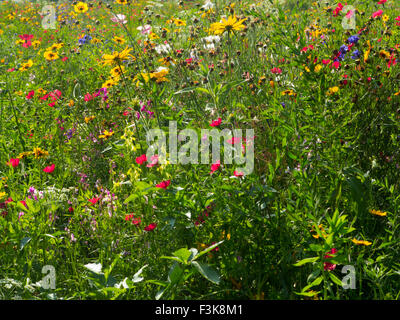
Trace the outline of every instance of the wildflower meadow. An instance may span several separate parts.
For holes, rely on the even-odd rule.
[[[396,300],[400,299],[400,1],[394,0],[307,1],[303,0],[199,0],[148,0],[41,1],[9,0],[0,2],[0,300],[13,300]]]

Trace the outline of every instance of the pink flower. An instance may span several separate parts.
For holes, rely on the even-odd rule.
[[[146,166],[148,167],[152,167],[158,164],[159,157],[158,155],[155,155],[151,156],[151,160],[150,158],[151,162]],[[146,159],[147,161],[147,158]]]
[[[87,93],[84,97],[85,102],[86,101],[89,101],[93,99],[93,96],[91,94]]]
[[[32,99],[34,95],[35,91],[34,93],[34,90],[31,91],[27,94],[26,99]]]
[[[170,184],[171,180],[166,180],[168,181],[163,181],[155,186],[157,187],[158,188],[166,189]]]
[[[243,175],[245,174],[241,171],[239,172],[235,170],[234,172],[234,176],[239,177],[245,176]]]
[[[383,4],[387,2],[387,0],[381,0],[377,3],[379,4]]]
[[[116,23],[126,24],[127,23],[126,16],[122,14],[119,14],[115,15],[115,16],[111,18],[111,22],[112,21]]]
[[[7,163],[7,165],[10,165],[15,168],[16,167],[19,165],[20,159],[16,158],[16,159],[11,158]]]
[[[349,19],[354,15],[355,11],[353,10],[349,10],[345,17],[348,19]]]
[[[216,119],[218,120],[211,121],[213,122],[209,125],[212,127],[216,127],[220,125],[222,121],[222,119],[220,118]]]
[[[218,160],[213,164],[211,166],[211,170],[210,174],[214,173],[216,171],[220,168],[221,164],[220,165],[220,160]]]
[[[239,137],[234,137],[232,138],[227,141],[228,143],[233,145],[241,142],[241,138]]]
[[[335,69],[339,69],[340,65],[340,62],[339,61],[335,61],[333,64],[333,66]]]
[[[372,18],[375,18],[382,15],[383,14],[383,10],[379,10],[377,11],[372,14]]]
[[[333,264],[329,262],[324,262],[324,270],[327,271],[327,270],[330,271],[334,270],[336,268],[336,264]],[[328,254],[333,254],[337,253],[338,250],[336,248],[332,248],[324,257],[326,259],[332,258],[332,256]]]
[[[152,231],[156,228],[157,224],[156,223],[152,223],[150,224],[143,229],[146,231]]]
[[[141,155],[140,157],[136,157],[136,160],[137,164],[141,165],[142,164],[147,161],[147,158],[145,154]]]
[[[55,164],[50,165],[52,166],[48,166],[43,169],[43,171],[47,173],[51,173],[53,172],[55,168]]]
[[[22,45],[22,47],[28,48],[29,47],[32,45],[31,40],[34,36],[32,35],[25,34],[23,35],[19,35],[19,37],[21,40],[25,40],[25,41]]]
[[[91,199],[88,199],[89,202],[93,205],[97,203],[100,199],[101,198],[97,198],[95,197]]]
[[[283,71],[279,68],[274,67],[274,68],[271,69],[271,72],[274,74],[281,74],[282,72]]]

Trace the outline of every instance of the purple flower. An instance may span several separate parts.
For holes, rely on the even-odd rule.
[[[348,41],[350,43],[355,44],[359,41],[359,37],[356,35],[354,35],[350,37],[349,36]]]

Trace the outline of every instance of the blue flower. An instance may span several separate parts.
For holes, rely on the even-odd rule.
[[[348,47],[346,45],[342,45],[340,48],[340,52],[343,54],[344,54],[348,51]]]
[[[354,44],[355,44],[359,41],[359,37],[356,35],[352,35],[354,36],[351,36],[348,38],[348,42]]]
[[[79,39],[79,44],[84,44],[93,39],[92,38],[90,35],[85,35],[83,38]]]
[[[354,60],[360,57],[360,53],[359,50],[355,50],[353,53],[353,54],[351,58]]]

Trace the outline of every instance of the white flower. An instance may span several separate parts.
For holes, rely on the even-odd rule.
[[[147,25],[137,27],[137,31],[138,30],[143,34],[150,34],[152,31],[152,27],[150,25],[146,24]]]
[[[163,44],[156,46],[155,49],[158,54],[168,54],[171,50],[171,48],[169,44]]]
[[[204,8],[202,9],[209,10],[214,8],[214,4],[209,0],[206,0],[205,4],[201,7]]]
[[[126,16],[122,14],[116,14],[118,15],[113,15],[115,16],[111,18],[112,21],[116,23],[126,24],[127,23]]]
[[[160,66],[161,67],[158,67],[155,71],[156,73],[164,71],[164,70],[169,71],[169,68]]]
[[[219,43],[221,38],[218,36],[209,36],[202,39],[205,44],[203,47],[208,50],[215,49],[215,44]]]

